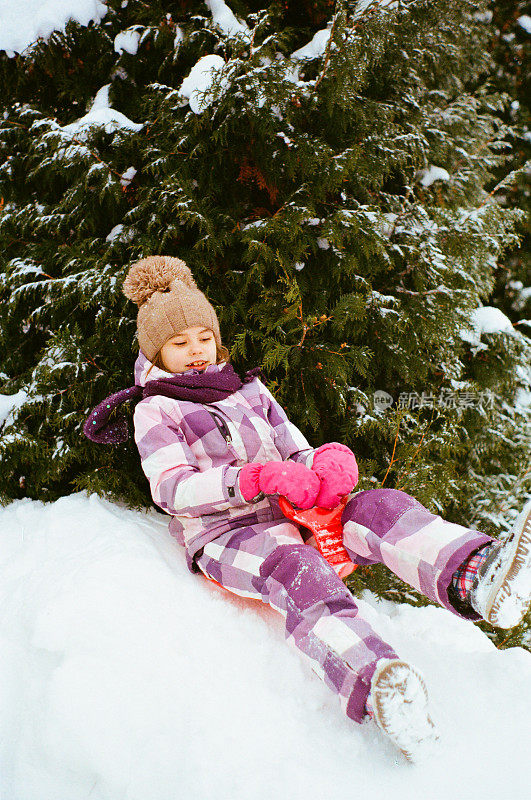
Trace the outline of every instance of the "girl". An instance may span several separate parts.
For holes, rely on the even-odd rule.
[[[204,294],[198,289],[186,264],[178,258],[152,255],[131,266],[122,291],[139,306],[137,324],[140,352],[135,365],[135,386],[110,396],[93,411],[83,429],[92,441],[118,443],[128,438],[126,420],[108,421],[112,409],[125,400],[141,396],[134,413],[135,439],[154,502],[172,517],[168,528],[185,549],[189,570],[209,576],[235,594],[265,601],[285,617],[286,638],[309,658],[313,669],[338,696],[345,715],[360,724],[368,715],[409,759],[416,759],[438,736],[428,710],[426,686],[418,670],[403,661],[361,616],[353,596],[322,555],[304,542],[298,526],[282,516],[277,500],[280,494],[302,509],[316,505],[332,509],[358,484],[356,457],[348,447],[335,442],[312,448],[253,370],[241,380],[228,361],[228,351],[222,346],[216,313]],[[499,627],[512,627],[521,620],[531,599],[523,588],[531,572],[531,500],[520,514],[510,538],[503,545],[482,533],[441,519],[408,494],[390,488],[353,493],[343,511],[344,545],[352,561],[359,564],[385,563],[396,575],[456,615],[475,620],[482,618]]]

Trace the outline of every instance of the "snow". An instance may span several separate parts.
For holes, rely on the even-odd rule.
[[[330,27],[317,31],[311,40],[306,45],[295,51],[291,54],[290,58],[295,61],[319,58],[324,54],[330,37],[331,29],[331,22]]]
[[[138,132],[143,128],[143,124],[137,124],[130,120],[122,113],[110,107],[109,102],[109,92],[110,84],[107,84],[98,91],[89,112],[81,118],[65,126],[58,126],[52,130],[56,131],[58,130],[69,136],[74,136],[79,139],[85,137],[93,126],[99,127],[103,127],[107,133],[111,133],[119,129],[125,129],[134,132]]]
[[[234,36],[240,33],[250,40],[251,34],[246,23],[239,22],[231,10],[223,0],[204,0],[211,13],[214,24],[219,27],[224,34],[228,36]]]
[[[389,212],[389,213],[382,213],[383,220],[381,220],[382,230],[382,234],[388,238],[389,238],[394,230],[396,223],[397,218],[398,220],[398,214]]]
[[[474,12],[472,16],[475,19],[482,22],[489,23],[492,21],[493,16],[493,12],[489,10],[484,12]]]
[[[251,228],[255,228],[262,227],[267,222],[264,220],[260,219],[253,222],[245,224],[241,226],[241,230],[244,231]]]
[[[103,0],[0,0],[0,50],[5,50],[9,57],[13,57],[41,38],[47,39],[54,31],[64,31],[66,25],[71,19],[86,27],[91,20],[99,24],[107,12],[107,8]]]
[[[332,23],[328,22],[327,28],[317,31],[309,42],[305,45],[292,53],[286,63],[286,79],[300,85],[304,85],[304,81],[299,81],[299,73],[304,61],[306,61],[321,57],[325,53],[332,29]]]
[[[371,11],[377,8],[385,8],[394,9],[398,8],[398,4],[397,0],[358,0],[353,15],[353,19],[357,19],[363,16],[367,10]]]
[[[481,335],[484,333],[515,333],[514,328],[509,318],[499,309],[494,307],[485,306],[476,308],[472,314],[470,320],[473,330],[461,329],[459,333],[460,338],[474,346],[474,353],[482,349],[486,349],[487,345],[481,342]]]
[[[120,235],[124,227],[123,224],[119,224],[115,226],[114,226],[106,237],[106,241],[112,242],[115,239]]]
[[[428,169],[419,170],[416,177],[421,184],[426,187],[430,186],[437,180],[449,180],[450,176],[446,169],[431,165],[430,165]]]
[[[293,145],[292,141],[291,141],[287,135],[282,132],[277,132],[276,136],[281,138],[290,149]]]
[[[174,49],[178,49],[183,41],[184,41],[184,33],[180,26],[176,25],[175,28],[175,35],[173,44],[174,48]]]
[[[517,20],[517,22],[526,32],[531,34],[531,16],[527,15],[521,15]]]
[[[123,173],[120,179],[121,186],[127,186],[131,183],[135,176],[137,172],[135,168],[131,166]]]
[[[144,30],[142,26],[132,26],[132,27],[118,34],[114,40],[114,48],[115,52],[120,53],[124,51],[133,55],[137,54],[139,41]]]
[[[527,413],[531,414],[531,391],[521,388],[519,388],[516,393],[514,406],[516,411],[523,414]]]
[[[26,392],[20,389],[16,394],[8,395],[0,395],[0,429],[5,424],[9,424],[12,420],[12,413],[22,406],[26,401],[28,396]]]
[[[179,94],[188,100],[192,111],[196,114],[201,113],[212,101],[212,96],[209,97],[208,92],[211,86],[216,73],[225,66],[225,62],[221,56],[215,55],[206,55],[199,59],[193,67],[187,77],[183,80],[179,89]],[[223,87],[228,87],[228,82],[225,78],[222,82]],[[203,97],[202,92],[207,92]]]
[[[479,333],[513,332],[514,329],[510,320],[499,308],[485,306],[477,308],[474,313],[473,318],[475,326]]]
[[[315,675],[299,653],[285,644],[282,617],[258,602],[236,598],[187,570],[182,550],[167,532],[168,516],[155,511],[138,512],[81,491],[48,504],[23,498],[0,509],[0,800],[211,800],[270,800],[272,795],[298,800],[364,796],[372,800],[463,797],[474,800],[528,796],[528,746],[530,735],[531,654],[518,647],[500,652],[477,627],[433,606],[421,608],[378,601],[368,593],[358,602],[362,612],[399,653],[423,673],[429,689],[432,712],[442,737],[436,758],[418,766],[408,764],[368,721],[360,727],[343,716],[336,698]]]

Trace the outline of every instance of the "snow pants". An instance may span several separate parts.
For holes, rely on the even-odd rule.
[[[299,528],[288,520],[274,520],[230,530],[211,541],[197,554],[195,562],[201,571],[235,594],[262,600],[285,616],[286,640],[299,649],[309,660],[313,669],[338,697],[342,708],[348,717],[358,722],[363,720],[371,679],[379,659],[398,657],[391,646],[382,640],[360,613],[353,596],[329,564],[316,549],[304,543]],[[342,514],[345,547],[353,563],[364,564],[383,563],[403,580],[432,600],[459,616],[478,620],[476,613],[459,614],[448,599],[448,590],[454,571],[477,549],[493,540],[487,535],[447,521],[429,512],[421,503],[402,491],[390,489],[360,491],[349,500]]]

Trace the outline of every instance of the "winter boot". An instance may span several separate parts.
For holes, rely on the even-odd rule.
[[[531,500],[529,500],[518,517],[508,538],[504,541],[491,545],[487,557],[479,568],[468,597],[470,604],[479,615],[493,626],[501,628],[512,628],[521,622],[531,602]]]
[[[372,678],[371,687],[367,708],[376,725],[381,729],[410,761],[419,761],[429,755],[435,741],[439,738],[434,724],[428,713],[428,696],[423,678],[412,666],[398,659],[381,659]]]

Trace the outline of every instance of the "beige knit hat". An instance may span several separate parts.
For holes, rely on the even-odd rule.
[[[199,290],[186,263],[177,257],[165,256],[150,256],[140,260],[131,266],[123,284],[123,294],[139,306],[137,318],[137,333],[140,349],[151,362],[165,343],[172,337],[188,327],[203,325],[213,331],[217,346],[221,346],[219,324],[216,313],[204,294]]]

